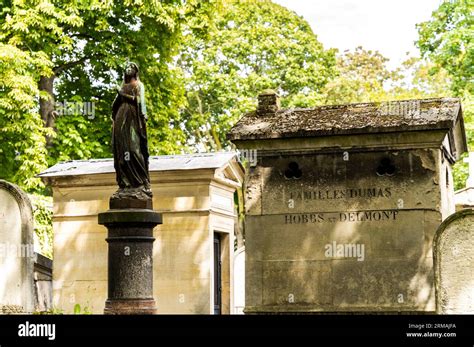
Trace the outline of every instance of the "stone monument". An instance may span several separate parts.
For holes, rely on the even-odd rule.
[[[33,217],[31,203],[27,195],[17,186],[4,180],[0,180],[0,272],[1,276],[0,281],[0,313],[30,313],[34,310],[35,302],[34,265],[35,258],[33,236]]]
[[[156,314],[156,307],[153,295],[153,228],[162,222],[161,214],[153,211],[148,165],[149,156],[148,152],[146,128],[146,111],[143,85],[139,79],[138,65],[129,62],[126,67],[124,74],[124,82],[117,95],[112,106],[113,131],[112,140],[116,178],[119,188],[110,199],[110,210],[98,215],[99,224],[107,226],[108,232],[108,297],[104,310],[104,314]]]
[[[441,314],[474,314],[474,210],[470,209],[466,209],[457,212],[448,217],[440,226],[435,236],[433,248],[435,264],[435,275],[437,312]]]
[[[257,165],[247,171],[245,198],[246,270],[245,313],[410,312],[435,312],[435,301],[432,245],[433,237],[442,220],[454,212],[453,189],[451,166],[467,148],[460,101],[449,98],[324,106],[308,109],[280,109],[278,95],[271,90],[259,95],[257,110],[244,115],[232,129],[228,138],[241,150],[257,151]]]

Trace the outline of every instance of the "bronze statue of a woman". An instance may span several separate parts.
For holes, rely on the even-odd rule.
[[[111,199],[111,205],[113,200],[126,200],[151,201],[152,193],[150,189],[149,166],[149,155],[147,143],[146,120],[147,119],[145,102],[144,87],[139,78],[139,70],[137,64],[133,63],[128,63],[125,69],[123,83],[112,105],[112,113],[113,129],[112,142],[114,158],[114,165],[116,173],[116,178],[119,188],[113,195]],[[135,207],[125,203],[126,207]]]
[[[144,88],[139,79],[139,70],[137,65],[133,63],[127,63],[124,74],[124,80],[112,105],[112,113],[113,129],[112,140],[116,178],[119,188],[111,197],[109,203],[110,210],[98,214],[98,223],[105,226],[108,230],[106,241],[108,245],[108,294],[104,310],[104,314],[156,314],[156,304],[153,298],[153,228],[162,223],[162,215],[153,210],[148,163],[149,155],[147,146],[146,115]],[[123,251],[124,244],[133,246],[133,251],[128,254]]]

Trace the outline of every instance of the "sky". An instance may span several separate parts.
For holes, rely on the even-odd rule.
[[[338,48],[341,52],[347,49],[353,49],[359,45],[368,50],[377,50],[390,60],[388,64],[391,68],[397,67],[406,57],[406,51],[417,56],[417,51],[414,42],[417,38],[416,24],[430,19],[432,13],[443,0],[273,0],[273,2],[280,4],[302,16],[309,22],[313,30],[323,44],[325,48]]]

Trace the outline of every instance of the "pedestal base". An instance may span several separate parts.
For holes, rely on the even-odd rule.
[[[126,300],[114,299],[108,299],[105,304],[104,314],[115,315],[115,314],[128,315],[132,315],[141,314],[143,315],[156,314],[157,310],[155,301],[152,297],[151,299],[130,299]]]
[[[153,228],[157,225],[162,223],[162,215],[150,209],[138,209],[125,208],[121,209],[112,209],[98,215],[99,224],[107,226],[108,236],[106,240],[108,244],[108,296],[104,312],[106,314],[153,314],[157,312],[153,295],[153,244],[154,240],[153,233]]]

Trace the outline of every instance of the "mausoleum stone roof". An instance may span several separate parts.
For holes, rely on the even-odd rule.
[[[230,161],[237,157],[237,152],[217,152],[213,153],[203,153],[174,155],[150,156],[149,161],[149,172],[160,171],[188,170],[207,169],[217,169],[223,167]],[[76,160],[61,162],[49,168],[38,175],[40,178],[65,176],[84,175],[108,173],[115,173],[113,158],[107,158],[105,159]]]
[[[246,114],[237,122],[228,135],[229,140],[248,140],[303,137],[376,133],[441,129],[449,130],[454,127],[461,111],[461,105],[458,98],[433,98],[431,99],[408,100],[372,103],[358,103],[341,105],[323,106],[313,108],[289,109],[278,109],[271,111],[266,111],[265,104],[262,112],[261,109]]]

